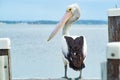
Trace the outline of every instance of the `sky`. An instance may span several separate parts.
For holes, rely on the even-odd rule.
[[[85,20],[107,20],[107,13],[108,9],[115,8],[115,4],[117,4],[119,8],[120,6],[120,0],[0,0],[0,20],[31,20],[29,21],[34,20],[57,20],[57,21],[61,19],[65,12],[68,5],[75,3],[77,3],[80,7],[81,15],[80,19]]]

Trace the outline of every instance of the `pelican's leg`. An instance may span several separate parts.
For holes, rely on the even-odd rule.
[[[65,70],[64,73],[64,77],[62,77],[68,80],[72,80],[72,79],[67,77],[67,65],[68,64],[64,65]]]
[[[68,61],[64,60],[64,77],[62,77],[68,80],[70,80],[67,76],[67,62]]]
[[[82,70],[80,70],[79,80],[80,79],[82,78]]]
[[[67,74],[67,65],[68,63],[63,54],[62,57],[64,64],[64,77],[62,77],[68,79]]]
[[[75,80],[80,80],[82,77],[82,70],[80,70],[80,74],[79,77],[75,78]]]
[[[64,74],[64,78],[68,79],[67,74],[67,64],[64,65],[64,71],[65,69]]]
[[[64,77],[61,78],[64,78],[68,80],[72,80],[72,79],[67,77],[67,67],[68,63],[69,63],[67,59],[63,56],[62,59],[63,57],[64,67]]]

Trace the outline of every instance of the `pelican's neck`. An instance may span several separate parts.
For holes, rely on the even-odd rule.
[[[69,35],[69,31],[68,31],[71,26],[71,24],[66,24],[63,28],[62,35]]]

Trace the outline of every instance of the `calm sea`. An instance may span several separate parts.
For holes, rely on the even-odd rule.
[[[47,42],[47,39],[50,34],[52,31],[56,26],[57,25],[37,25],[19,24],[0,24],[0,38],[10,38],[11,42],[11,49],[12,69],[12,77],[15,78],[59,78],[63,76],[64,74],[64,67],[61,55],[61,33],[60,33],[53,39],[49,42]],[[100,66],[101,62],[106,61],[106,47],[108,39],[107,36],[107,25],[73,25],[70,29],[70,34],[72,35],[76,35],[80,36],[81,35],[85,35],[87,40],[88,49],[88,53],[85,62],[86,66],[83,70],[83,78],[99,78],[101,77],[101,73]],[[79,72],[73,71],[73,70],[69,68],[68,71],[68,76],[71,77],[77,77],[79,74]]]

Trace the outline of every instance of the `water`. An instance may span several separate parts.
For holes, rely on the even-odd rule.
[[[52,30],[57,26],[55,25],[37,25],[17,24],[12,25],[4,24],[0,24],[0,38],[10,38],[11,42],[11,49],[12,69],[12,77],[15,78],[59,78],[63,76],[64,74],[64,67],[61,55],[61,33],[60,33],[53,39],[49,42],[47,42],[47,39]],[[100,63],[106,60],[106,54],[107,36],[107,25],[73,25],[70,30],[70,33],[73,35],[85,35],[87,40],[88,50],[88,54],[85,62],[86,66],[84,70],[83,68],[83,78],[101,78]],[[68,71],[68,76],[71,77],[77,77],[79,74],[79,72],[73,71],[73,70],[69,68]]]

